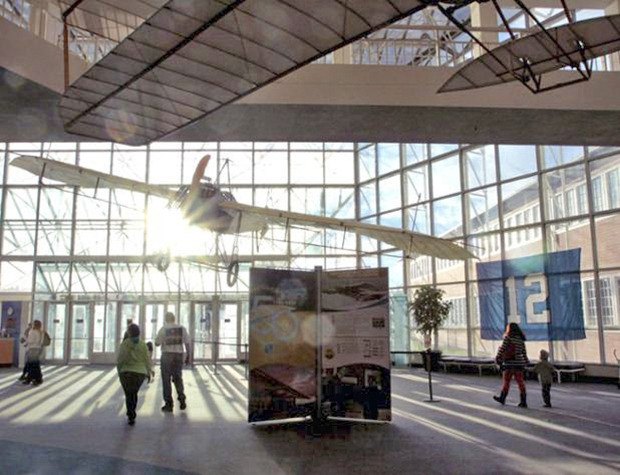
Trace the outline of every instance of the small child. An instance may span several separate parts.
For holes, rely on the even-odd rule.
[[[149,380],[149,382],[152,382],[154,378],[155,374],[153,362],[153,353],[154,349],[153,344],[150,340],[149,342],[146,342],[146,344],[149,356],[151,363],[151,372]]]
[[[540,351],[540,362],[535,365],[533,369],[539,376],[542,388],[542,395],[545,407],[551,408],[550,390],[553,380],[554,366],[548,362],[549,354],[546,350],[542,349]]]

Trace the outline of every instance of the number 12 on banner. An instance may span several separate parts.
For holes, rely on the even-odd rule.
[[[510,277],[504,282],[508,293],[508,322],[513,322],[527,324],[544,324],[550,322],[550,314],[548,308],[538,312],[535,311],[535,305],[540,303],[545,304],[548,297],[547,277],[542,273],[536,273],[525,276],[523,283],[525,290],[536,286],[540,288],[540,291],[536,293],[528,293],[526,300],[525,298],[526,321],[521,323],[521,316],[518,311],[516,282],[515,277]]]

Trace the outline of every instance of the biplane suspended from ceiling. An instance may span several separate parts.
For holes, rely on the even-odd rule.
[[[60,0],[65,24],[65,68],[68,68],[68,25],[78,26],[98,34],[101,26],[114,21],[119,34],[114,48],[67,88],[60,103],[60,114],[69,133],[131,145],[142,145],[161,139],[230,103],[343,46],[411,15],[429,6],[434,6],[487,51],[486,55],[460,70],[441,91],[485,86],[517,78],[536,93],[543,90],[538,83],[542,73],[569,66],[580,72],[583,80],[589,79],[588,59],[620,50],[620,32],[617,19],[597,24],[574,22],[565,0],[559,0],[570,23],[551,34],[521,0],[514,0],[515,6],[533,18],[538,28],[532,38],[515,39],[497,1],[492,1],[512,38],[495,53],[481,43],[458,17],[456,11],[473,3],[486,3],[490,0],[456,0],[440,2],[436,0],[126,0]]]
[[[463,260],[474,257],[469,251],[451,241],[392,227],[363,223],[351,220],[319,216],[253,206],[237,202],[231,193],[203,178],[210,156],[206,155],[199,161],[190,184],[176,189],[160,185],[153,185],[45,158],[30,156],[19,156],[9,163],[36,175],[41,179],[45,178],[69,185],[92,189],[106,188],[121,189],[148,194],[166,199],[172,208],[178,208],[189,223],[217,233],[238,235],[245,233],[255,233],[262,237],[270,226],[276,225],[285,227],[294,226],[333,229],[357,234],[381,241],[405,252],[406,256],[425,255],[452,260]],[[233,252],[229,258],[229,274],[238,272],[238,259]],[[213,259],[205,259],[200,263],[214,263]],[[160,270],[165,270],[166,265],[159,263]]]

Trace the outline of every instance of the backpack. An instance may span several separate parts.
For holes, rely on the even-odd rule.
[[[43,337],[42,346],[44,346],[45,347],[50,345],[51,343],[51,339],[49,335],[46,331],[43,331]]]

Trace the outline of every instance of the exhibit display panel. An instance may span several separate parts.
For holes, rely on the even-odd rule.
[[[386,268],[342,271],[323,271],[319,268],[312,272],[252,268],[250,272],[249,363],[250,371],[248,422],[274,421],[308,416],[321,420],[331,417],[391,421],[390,400],[389,306],[388,272]]]
[[[250,371],[248,421],[253,422],[311,416],[314,410],[317,396],[316,372],[317,348],[317,285],[315,272],[293,271],[253,268],[250,273],[249,364]]]
[[[321,287],[321,337],[322,401],[323,413],[332,416],[358,419],[391,420],[390,383],[390,358],[388,270],[385,268],[324,272]]]

